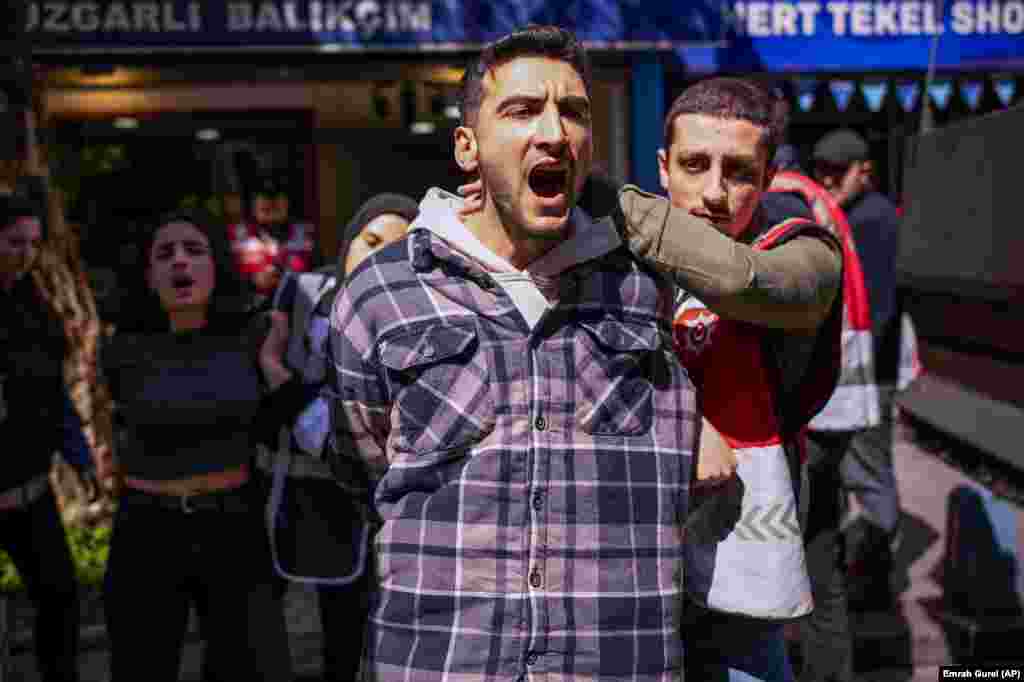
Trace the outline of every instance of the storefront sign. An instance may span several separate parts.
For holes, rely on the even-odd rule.
[[[42,53],[71,53],[167,50],[423,51],[472,49],[528,23],[558,24],[573,31],[590,46],[605,49],[676,49],[690,70],[776,71],[926,70],[933,41],[937,39],[936,66],[961,70],[1024,67],[1024,0],[694,0],[670,2],[647,0],[398,0],[32,0],[27,3],[27,26],[35,51]]]
[[[27,28],[37,52],[102,52],[193,49],[220,50],[270,49],[339,51],[350,50],[446,50],[471,49],[529,23],[556,24],[574,31],[584,41],[599,48],[629,49],[715,43],[724,35],[723,13],[717,0],[690,1],[683,6],[633,0],[579,0],[569,3],[553,3],[542,0],[226,0],[105,1],[28,1]]]
[[[679,55],[691,69],[711,71],[801,71],[805,72],[927,70],[932,46],[937,39],[936,66],[943,69],[972,70],[1024,67],[1024,0],[728,0],[727,45],[717,49],[680,48]]]

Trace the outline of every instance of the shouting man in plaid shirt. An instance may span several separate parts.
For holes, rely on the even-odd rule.
[[[666,342],[674,298],[669,286],[633,258],[612,222],[593,223],[575,205],[592,161],[590,75],[585,51],[571,34],[555,27],[530,27],[490,44],[463,79],[462,124],[455,133],[455,158],[464,171],[480,175],[483,209],[460,220],[461,199],[437,189],[429,190],[406,238],[372,255],[354,271],[332,310],[330,347],[335,369],[332,456],[336,471],[361,464],[374,482],[374,503],[382,524],[375,539],[378,587],[370,617],[365,671],[379,680],[680,680],[682,673],[680,626],[683,519],[698,423],[692,384]]]

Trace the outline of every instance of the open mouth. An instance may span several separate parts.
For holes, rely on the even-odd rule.
[[[530,188],[534,193],[543,198],[552,199],[566,192],[569,174],[567,169],[550,167],[537,167],[530,172],[528,180]]]
[[[180,291],[191,287],[195,281],[190,275],[175,275],[172,279],[171,284],[175,289]]]

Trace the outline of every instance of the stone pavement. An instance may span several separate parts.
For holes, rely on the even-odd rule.
[[[855,667],[862,682],[932,682],[938,679],[938,666],[952,662],[964,640],[964,630],[941,616],[950,580],[942,574],[950,568],[948,553],[951,504],[958,491],[973,490],[984,496],[985,491],[912,440],[910,433],[902,427],[897,432],[894,456],[904,512],[903,539],[896,557],[892,580],[898,594],[898,608],[888,613],[855,614],[851,623],[855,634]],[[287,596],[287,617],[298,682],[318,681],[321,663],[319,626],[315,590],[294,585]],[[101,627],[85,623],[83,633],[82,682],[106,682],[107,650]],[[37,682],[37,677],[23,626],[16,635],[7,677],[2,682]],[[1024,661],[1024,631],[1012,636],[1000,632],[980,633],[978,642],[988,642],[990,652],[1006,661]],[[194,634],[187,642],[182,664],[182,681],[198,681],[200,645]],[[1004,507],[1017,533],[1015,548],[1003,547],[1020,568],[1024,543],[1024,509]],[[20,605],[18,621],[24,623],[26,606]],[[84,620],[98,622],[99,614],[87,615]],[[1016,580],[1024,580],[1019,571]]]

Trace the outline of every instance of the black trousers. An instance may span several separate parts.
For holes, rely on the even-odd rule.
[[[840,493],[840,464],[849,447],[853,432],[812,432],[808,433],[808,467],[809,489],[808,511],[804,534],[807,565],[815,607],[811,615],[802,621],[800,627],[804,665],[799,678],[801,682],[849,682],[853,676],[852,639],[849,623],[845,564],[839,527],[841,518]]]
[[[77,657],[79,641],[79,600],[76,578],[64,528],[60,519],[54,494],[48,489],[41,497],[25,507],[0,512],[0,543],[10,556],[20,575],[35,606],[34,640],[38,669],[43,682],[78,681]]]
[[[122,498],[116,517],[105,583],[105,609],[111,645],[111,682],[177,681],[190,606],[197,605],[206,644],[204,669],[209,681],[262,680],[276,682],[292,680],[291,660],[282,605],[274,591],[268,544],[258,496],[250,485],[241,490],[219,496],[223,505],[216,508],[200,508],[191,513],[155,502],[154,496],[128,491]]]

